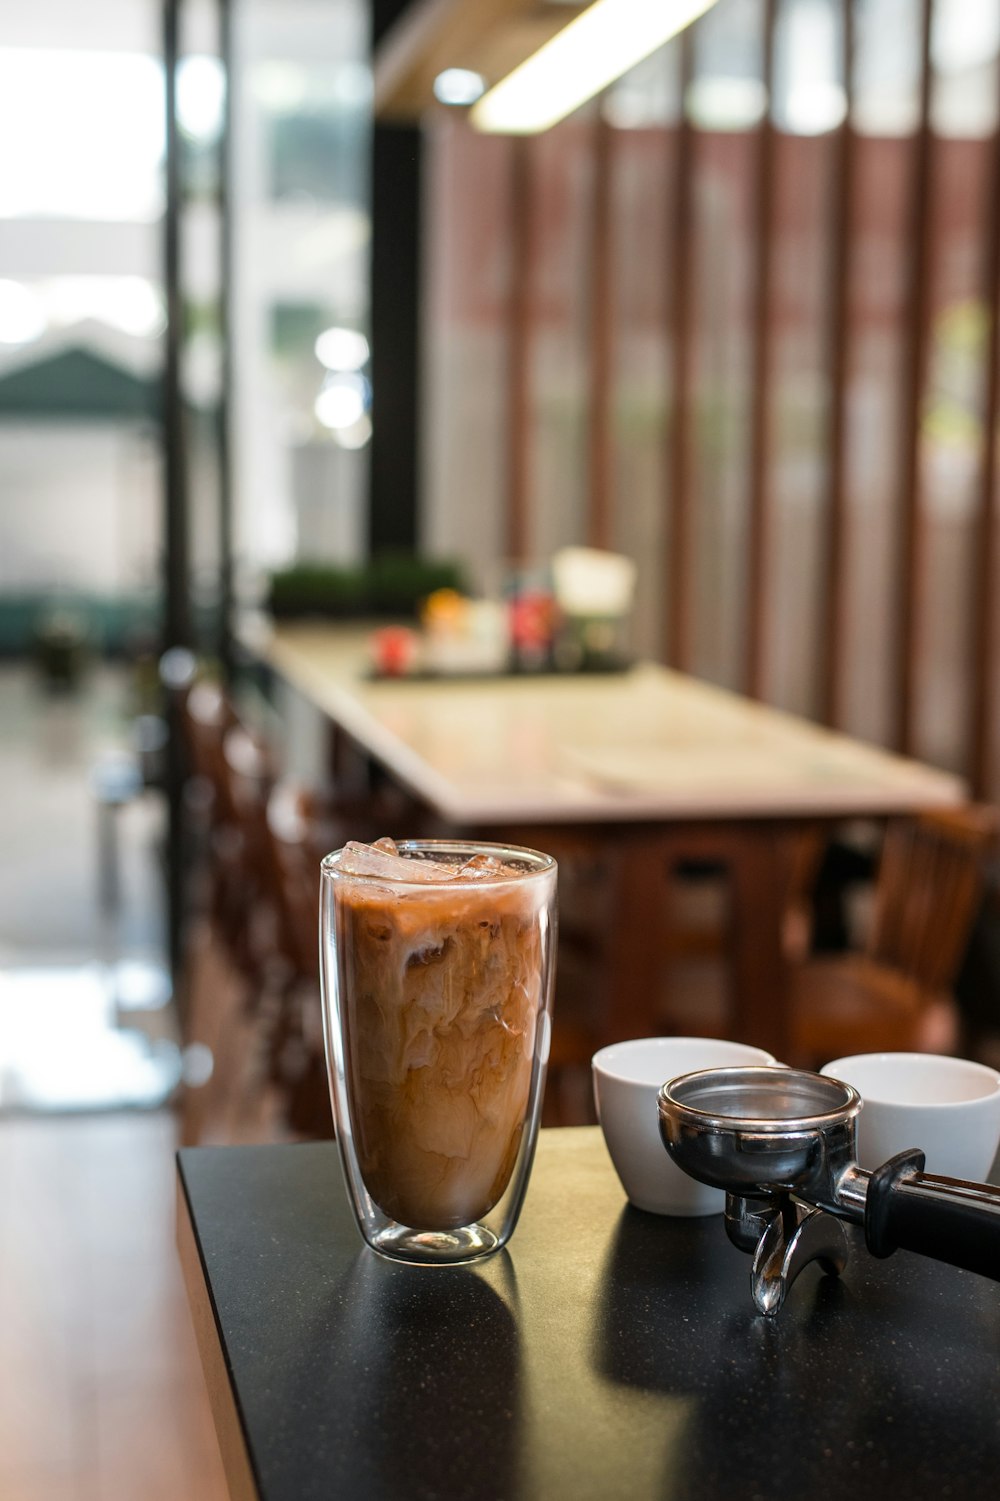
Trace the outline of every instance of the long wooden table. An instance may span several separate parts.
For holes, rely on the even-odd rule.
[[[366,630],[318,625],[270,626],[257,622],[243,631],[243,645],[314,705],[338,729],[456,832],[538,845],[555,853],[585,844],[599,848],[614,870],[616,945],[609,977],[606,1029],[609,1039],[656,1031],[653,977],[661,945],[663,875],[666,865],[688,857],[719,859],[730,869],[733,892],[734,947],[733,1033],[783,1056],[787,1037],[780,930],[789,834],[810,821],[889,816],[959,804],[966,794],[960,779],[647,662],[621,674],[375,682],[370,675]]]

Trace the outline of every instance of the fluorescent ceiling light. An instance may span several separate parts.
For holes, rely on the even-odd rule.
[[[449,106],[467,106],[472,104],[486,92],[486,82],[482,75],[472,70],[463,68],[447,68],[437,75],[433,84],[433,92],[438,101]]]
[[[476,128],[488,133],[533,134],[551,127],[633,67],[712,7],[717,0],[597,0],[473,105],[469,118]]]

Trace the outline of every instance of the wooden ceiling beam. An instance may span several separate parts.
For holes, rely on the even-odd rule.
[[[435,105],[433,81],[445,68],[467,68],[479,73],[491,84],[506,76],[586,7],[555,0],[451,0],[416,0],[392,26],[374,51],[374,107],[377,120],[414,122]]]

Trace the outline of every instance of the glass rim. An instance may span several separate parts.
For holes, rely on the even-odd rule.
[[[534,867],[496,878],[480,879],[468,884],[470,889],[481,891],[510,886],[528,880],[533,880],[556,871],[558,863],[553,856],[530,847],[494,841],[439,838],[414,838],[395,841],[400,852],[417,851],[442,854],[465,853],[467,858],[480,853],[510,860],[522,860]],[[321,877],[329,880],[404,890],[418,890],[422,893],[452,893],[457,887],[450,882],[430,882],[415,880],[404,880],[394,877],[359,875],[340,870],[337,861],[344,851],[342,847],[325,855],[320,862]]]

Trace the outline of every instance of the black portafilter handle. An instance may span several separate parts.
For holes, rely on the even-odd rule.
[[[905,1249],[1000,1281],[1000,1188],[924,1174],[925,1154],[915,1149],[899,1153],[871,1174],[865,1197],[865,1238],[870,1253],[885,1258],[897,1249]]]

